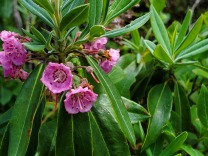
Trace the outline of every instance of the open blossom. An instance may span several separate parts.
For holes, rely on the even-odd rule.
[[[91,90],[87,87],[85,87],[79,86],[79,87],[75,89],[71,89],[66,95],[66,99],[64,101],[66,111],[70,114],[75,114],[79,112],[89,112],[92,107],[92,106],[97,99],[97,94],[96,94]]]
[[[100,67],[107,73],[109,73],[112,69],[112,68],[118,61],[120,56],[120,52],[119,54],[120,50],[119,49],[115,50],[116,49],[112,49],[108,50],[104,53],[107,53],[104,55],[107,55],[105,59],[101,60],[99,63]]]
[[[55,94],[60,93],[64,91],[68,90],[72,88],[72,80],[73,76],[69,67],[65,66],[63,63],[59,64],[60,63],[55,63],[49,62],[48,66],[45,69],[42,76],[41,80],[44,85],[53,93]]]
[[[91,43],[87,43],[84,45],[85,49],[92,50],[106,49],[105,48],[105,46],[107,42],[107,38],[103,37],[101,38],[100,38]]]
[[[0,39],[4,42],[11,38],[16,36],[17,34],[13,32],[7,31],[5,31],[5,30],[1,32],[0,35]]]

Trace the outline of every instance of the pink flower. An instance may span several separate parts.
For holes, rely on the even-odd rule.
[[[84,45],[85,49],[92,50],[106,49],[105,48],[105,46],[107,42],[107,38],[103,37],[101,38],[100,38],[95,41],[91,43],[87,43]]]
[[[115,50],[116,49],[109,49],[111,50],[107,50],[105,53],[107,54],[103,54],[107,57],[105,59],[101,60],[99,64],[102,69],[107,73],[109,73],[111,71],[113,66],[118,62],[120,56],[120,52],[119,54],[120,50],[119,49]]]
[[[66,99],[64,101],[66,111],[70,114],[77,114],[79,112],[86,112],[90,111],[91,108],[94,103],[97,99],[97,94],[96,94],[91,90],[87,87],[83,88],[84,87],[80,86],[79,87],[75,89],[71,89],[66,95]]]
[[[3,30],[5,31],[2,31],[0,34],[0,38],[3,42],[8,40],[8,39],[16,36],[17,34],[13,32],[7,31]]]
[[[72,88],[72,80],[73,76],[71,72],[70,68],[61,63],[61,64],[49,62],[48,66],[46,68],[43,73],[41,80],[43,84],[47,87],[48,87],[49,90],[55,94],[60,93],[64,91],[68,90]]]

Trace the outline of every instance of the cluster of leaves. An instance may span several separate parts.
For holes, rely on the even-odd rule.
[[[30,32],[23,30],[26,35],[33,39],[33,43],[24,43],[27,48],[40,54],[44,51],[51,53],[57,50],[52,44],[62,44],[62,40],[56,43],[56,37],[69,41],[64,45],[76,46],[91,40],[95,37],[104,37],[113,38],[130,32],[132,40],[126,40],[122,43],[133,52],[122,55],[117,65],[107,76],[91,57],[87,56],[85,62],[92,66],[101,85],[94,84],[96,93],[100,93],[98,99],[90,112],[71,115],[67,114],[64,108],[62,96],[60,99],[58,112],[49,120],[42,122],[46,112],[50,114],[47,110],[48,99],[46,97],[43,84],[39,81],[45,65],[41,64],[36,67],[24,83],[13,107],[0,116],[1,140],[0,155],[86,155],[126,155],[170,156],[176,153],[184,155],[202,155],[207,153],[208,142],[207,137],[208,117],[208,92],[207,88],[208,62],[205,54],[208,50],[208,43],[207,36],[203,33],[206,29],[207,14],[201,15],[193,25],[191,24],[192,10],[188,11],[182,23],[177,22],[166,28],[159,14],[162,9],[156,5],[156,1],[152,0],[150,12],[136,19],[124,27],[108,31],[104,29],[112,20],[139,2],[139,0],[114,0],[111,5],[109,0],[90,0],[86,5],[84,0],[48,1],[50,0],[20,0],[20,4],[25,7],[44,22],[49,28],[41,31],[32,26]],[[146,23],[150,17],[151,27],[156,40],[152,41],[148,37],[142,38],[137,29]],[[55,18],[58,1],[61,5],[59,13],[63,14],[61,19]],[[75,34],[80,31],[82,32],[77,40]]]

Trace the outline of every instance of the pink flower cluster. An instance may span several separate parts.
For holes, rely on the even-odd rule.
[[[2,31],[0,34],[0,38],[3,42],[2,48],[3,46],[3,51],[0,52],[0,66],[2,66],[4,71],[4,76],[7,77],[14,78],[18,78],[22,80],[24,80],[28,77],[28,73],[24,71],[22,67],[25,62],[26,58],[26,50],[25,50],[23,45],[21,44],[19,40],[16,36],[18,36],[18,34],[8,31]]]
[[[86,83],[83,86],[82,82],[79,87],[71,90],[72,86],[73,76],[70,68],[61,63],[62,64],[57,63],[53,63],[49,62],[48,66],[45,69],[42,76],[41,80],[42,82],[51,92],[55,94],[60,93],[64,91],[70,91],[66,94],[66,98],[64,101],[66,111],[70,114],[75,114],[79,112],[86,112],[90,111],[91,108],[97,98],[97,94],[94,93]]]
[[[116,50],[111,48],[110,50],[105,50],[105,46],[107,42],[107,38],[103,37],[102,37],[91,43],[88,43],[84,45],[85,49],[93,51],[97,51],[98,52],[104,50],[104,52],[99,60],[99,64],[102,69],[107,73],[109,73],[112,69],[114,65],[118,62],[120,55],[120,50],[118,49]]]

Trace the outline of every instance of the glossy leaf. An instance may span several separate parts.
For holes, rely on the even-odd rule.
[[[155,47],[156,49],[156,45],[152,42],[148,40],[144,40],[144,42],[146,46],[152,54],[153,56],[154,54],[153,55],[154,52]]]
[[[87,58],[86,56],[88,62],[94,69],[94,71],[99,80],[106,92],[110,101],[116,116],[116,118],[120,127],[124,134],[127,138],[132,146],[135,146],[135,143],[136,139],[134,133],[133,128],[130,121],[127,111],[125,108],[120,95],[108,76],[106,74],[98,65],[93,59],[87,56]]]
[[[111,0],[103,0],[103,6],[101,18],[101,24],[104,24],[104,22],[106,18],[107,13],[109,8],[109,1]]]
[[[151,25],[155,36],[158,41],[164,49],[167,54],[170,55],[172,54],[170,45],[170,41],[168,35],[168,34],[162,20],[159,15],[156,11],[154,7],[152,5],[151,8]]]
[[[167,146],[165,150],[163,150],[160,154],[160,156],[169,156],[174,155],[174,153],[178,151],[178,149],[179,151],[181,147],[187,138],[188,134],[187,132],[184,132],[182,133],[178,136]]]
[[[195,23],[193,27],[189,33],[178,47],[176,48],[175,55],[178,55],[181,51],[187,47],[195,40],[201,29],[203,22],[203,16],[200,16],[200,17]]]
[[[195,69],[191,71],[193,72],[193,73],[199,76],[201,76],[207,79],[208,79],[208,71],[201,69]]]
[[[202,53],[206,52],[208,48],[208,39],[205,39],[201,41],[192,45],[186,49],[181,52],[176,58],[177,61],[183,59],[195,56]]]
[[[149,91],[147,102],[149,112],[151,116],[150,120],[149,121],[146,137],[144,143],[142,147],[143,150],[150,146],[153,142],[154,143],[159,136],[161,132],[163,127],[169,119],[170,117],[172,106],[172,95],[171,91],[167,85],[168,84],[160,84],[155,86]]]
[[[54,154],[55,156],[55,151],[54,153],[55,147],[55,142],[54,140],[56,132],[57,121],[54,118],[54,120],[47,122],[43,124],[42,125],[40,129],[39,134],[38,140],[39,140],[37,151],[37,154],[41,156],[49,156],[54,152],[53,156]]]
[[[8,152],[9,138],[9,124],[7,124],[4,132],[3,138],[1,139],[0,146],[0,155],[3,156],[8,156]]]
[[[101,36],[111,38],[115,37],[120,36],[127,33],[137,29],[144,25],[149,19],[150,17],[150,13],[148,13],[136,19],[129,24],[124,27],[112,30],[112,31],[107,32],[103,35]]]
[[[96,25],[92,26],[92,28],[90,30],[90,38],[96,37],[100,37],[101,35],[105,34],[105,30],[104,26],[100,25]]]
[[[47,41],[46,40],[39,30],[37,30],[33,25],[31,28],[32,33],[40,40],[38,41],[43,42],[41,43],[46,44]]]
[[[79,6],[84,4],[85,0],[64,0],[63,4],[61,8],[62,15],[65,16],[67,14],[73,9]]]
[[[189,27],[189,25],[191,21],[192,14],[191,10],[188,10],[185,17],[183,22],[179,33],[175,44],[175,47],[178,47],[181,43],[183,40]]]
[[[174,92],[174,96],[175,112],[178,114],[179,118],[179,123],[177,123],[177,128],[179,132],[181,132],[187,129],[190,125],[190,107],[188,99],[185,92],[181,86],[177,83],[175,83]]]
[[[166,0],[160,0],[159,4],[158,1],[159,0],[150,0],[151,3],[159,14],[162,10],[163,10],[166,5]]]
[[[60,26],[61,31],[66,30],[75,26],[77,26],[83,23],[87,20],[89,11],[89,5],[87,4],[83,5],[77,7],[73,9],[68,13],[65,15],[61,21]]]
[[[89,25],[90,29],[93,25],[96,25],[100,23],[101,16],[103,7],[103,0],[89,0],[90,5],[89,14]]]
[[[35,3],[31,0],[19,0],[20,3],[32,13],[42,19],[44,23],[45,23],[51,27],[53,27],[54,26],[53,21],[51,17],[46,10],[42,8]]]
[[[197,111],[199,119],[204,126],[207,127],[208,127],[208,91],[205,85],[202,85],[199,96],[197,104]]]
[[[51,4],[48,0],[34,0],[35,4],[36,3],[50,13],[51,15],[55,13],[54,12],[53,8]]]
[[[204,154],[202,154],[199,150],[195,149],[190,146],[182,145],[181,149],[182,149],[191,156],[204,156]]]
[[[115,66],[115,68],[114,66],[112,70],[108,75],[112,82],[115,84],[123,80],[126,76],[126,75],[123,70],[120,66]]]
[[[37,52],[41,51],[45,49],[45,45],[41,45],[36,43],[30,42],[32,43],[23,43],[24,46],[28,49],[32,51]]]
[[[8,155],[17,156],[21,155],[25,155],[29,143],[30,137],[30,133],[32,130],[33,123],[34,119],[33,118],[40,103],[40,98],[44,88],[43,84],[39,81],[42,75],[43,69],[43,65],[39,65],[39,66],[35,68],[28,78],[27,80],[22,87],[18,97],[17,97],[13,110],[11,119],[9,125],[10,123],[10,129],[9,148]]]
[[[116,122],[116,117],[113,109],[110,102],[105,94],[100,94],[97,101],[94,105],[90,114],[90,118],[92,126],[93,138],[94,155],[103,155],[118,156],[116,155],[130,156],[130,153],[127,141],[123,133],[119,127],[117,120]],[[97,137],[95,134],[95,131],[99,132],[97,131],[99,130],[100,132]],[[96,124],[96,126],[92,125]]]
[[[9,121],[11,117],[13,108],[10,108],[9,110],[0,115],[0,126],[6,125]]]
[[[154,51],[153,55],[160,61],[167,63],[172,64],[173,62],[169,55],[168,55],[160,44],[159,45],[158,44],[154,50]]]
[[[110,8],[109,9],[106,19],[106,23],[108,23],[114,19],[114,18],[123,13],[132,7],[140,1],[141,0],[114,0]]]

